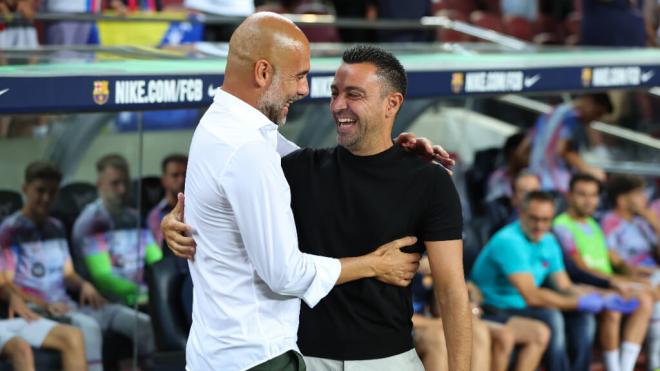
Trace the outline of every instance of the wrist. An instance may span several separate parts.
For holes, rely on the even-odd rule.
[[[366,275],[365,278],[373,278],[377,276],[379,271],[378,267],[378,263],[379,259],[378,256],[372,253],[373,254],[366,255],[364,261],[364,271]]]

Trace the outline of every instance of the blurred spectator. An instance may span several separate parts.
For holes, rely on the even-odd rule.
[[[403,2],[399,0],[370,0],[370,6],[373,10],[368,10],[368,14],[377,19],[390,20],[418,20],[423,17],[431,15],[431,0],[412,0]],[[377,42],[412,42],[429,41],[433,40],[434,32],[423,30],[379,30],[377,33]]]
[[[126,201],[129,188],[129,171],[127,162],[122,156],[115,154],[103,156],[97,163],[97,186],[100,197],[95,202],[88,204],[75,221],[73,229],[73,240],[76,254],[83,258],[86,267],[94,283],[103,293],[132,306],[136,302],[145,304],[148,298],[147,289],[143,279],[143,264],[152,264],[162,258],[162,250],[154,241],[148,229],[138,229],[140,215],[136,210],[127,206]]]
[[[527,170],[523,170],[511,181],[513,191],[511,197],[503,196],[486,204],[486,215],[488,226],[489,237],[505,226],[517,220],[519,213],[519,209],[524,199],[529,192],[541,190],[539,176]]]
[[[0,228],[0,239],[3,249],[3,275],[11,284],[13,291],[18,294],[16,300],[29,302],[43,314],[77,326],[83,331],[87,363],[90,370],[101,370],[102,331],[111,329],[131,338],[137,329],[137,340],[141,354],[147,354],[154,350],[151,324],[148,315],[134,313],[130,308],[115,304],[106,304],[104,299],[89,282],[82,279],[74,270],[63,226],[58,220],[48,217],[48,212],[59,187],[59,183],[62,175],[53,164],[41,162],[36,162],[29,165],[26,172],[23,189],[26,199],[24,208],[6,219]],[[77,291],[80,297],[79,304],[68,295],[67,288]]]
[[[644,188],[644,180],[638,176],[624,175],[613,176],[608,185],[608,194],[615,208],[604,215],[602,221],[602,226],[607,239],[608,247],[619,254],[627,263],[638,268],[636,273],[643,274],[652,272],[658,265],[657,257],[660,252],[659,240],[660,232],[660,224],[657,216],[648,206],[648,201]]]
[[[254,2],[250,0],[185,0],[184,5],[187,9],[211,15],[224,16],[232,16],[245,17],[255,12]],[[206,24],[204,30],[204,41],[219,42],[228,42],[233,32],[238,25],[238,23],[234,24],[218,25],[212,25]]]
[[[344,18],[353,18],[374,19],[376,15],[374,14],[376,10],[374,6],[369,6],[373,0],[332,0],[337,17]],[[371,42],[375,41],[375,35],[373,30],[365,29],[339,28],[338,33],[343,43],[366,42]]]
[[[0,319],[0,350],[2,357],[8,359],[14,370],[34,370],[35,366],[31,347],[58,350],[61,354],[62,360],[61,369],[67,371],[77,371],[85,368],[84,346],[82,333],[76,328],[68,325],[60,324],[46,318],[42,318],[26,306],[18,294],[11,292],[10,284],[3,277],[0,295],[8,304],[9,319]],[[3,256],[8,248],[4,246],[2,242],[3,237],[0,231],[0,246],[3,250]],[[3,257],[1,264],[6,261]]]
[[[177,202],[177,194],[184,191],[186,169],[188,159],[186,155],[180,154],[173,154],[166,157],[162,162],[162,170],[161,183],[165,191],[165,196],[162,201],[153,208],[149,214],[147,220],[148,225],[158,245],[163,248],[164,254],[171,254],[169,248],[165,248],[162,232],[160,229],[160,224],[163,217],[173,209]],[[181,284],[181,289],[180,293],[182,306],[189,324],[192,320],[192,281],[189,273],[187,261],[183,259],[172,257],[177,259],[177,267],[179,271],[186,274],[184,281]]]
[[[660,46],[660,0],[644,0],[644,8],[643,12],[646,32],[647,36],[647,44],[653,46]]]
[[[644,46],[646,43],[646,34],[643,17],[641,11],[642,4],[644,0],[582,0],[582,16],[580,36],[580,44],[592,46]]]
[[[184,191],[186,169],[188,160],[186,155],[180,154],[173,154],[166,157],[162,162],[161,167],[162,171],[161,180],[161,184],[165,192],[165,196],[148,214],[147,222],[150,229],[158,246],[162,247],[163,241],[163,236],[160,227],[160,223],[163,217],[173,209],[177,201],[177,194]]]
[[[532,22],[536,21],[538,14],[538,0],[500,0],[500,6],[503,16],[509,16],[522,17]]]
[[[267,1],[262,5],[256,7],[256,11],[268,11],[277,13],[282,14],[292,14],[296,12],[296,8],[304,1],[302,0],[278,0],[276,1]]]
[[[45,40],[46,44],[55,45],[75,45],[98,44],[98,30],[95,22],[69,21],[53,21],[46,24]],[[98,13],[102,11],[102,1],[98,0],[44,0],[43,5],[44,9],[49,12],[62,13]],[[107,9],[115,11],[121,15],[126,14],[127,9],[121,0],[109,0]]]
[[[532,371],[537,369],[549,338],[549,329],[541,322],[520,317],[513,317],[500,323],[481,319],[482,312],[480,305],[483,298],[477,287],[468,281],[467,286],[469,291],[473,317],[473,342],[471,370],[476,371],[484,370],[499,371],[507,371],[514,347],[519,346],[519,351],[514,370],[523,371]],[[414,329],[415,347],[424,365],[426,370],[448,370],[444,330],[437,311],[438,305],[433,305],[432,280],[427,256],[420,261],[419,272],[413,281],[413,304],[415,312],[412,319]],[[427,315],[430,309],[431,316]]]
[[[611,252],[613,259],[609,256],[604,234],[596,221],[592,217],[598,206],[599,201],[600,183],[596,178],[585,174],[576,174],[571,178],[569,196],[569,209],[554,220],[554,231],[560,241],[565,253],[571,256],[579,268],[609,281],[623,293],[629,297],[636,298],[640,303],[639,307],[626,318],[623,328],[621,314],[613,311],[605,311],[599,315],[600,341],[607,370],[633,371],[651,317],[653,298],[652,294],[644,289],[636,289],[634,281],[626,276],[615,274],[614,267],[624,272],[626,267],[615,252]],[[623,330],[622,342],[620,347],[620,331]]]
[[[512,181],[522,169],[526,168],[528,164],[528,156],[522,155],[518,148],[524,139],[524,133],[517,133],[508,137],[503,148],[503,153],[505,164],[494,171],[490,176],[488,180],[488,192],[486,196],[486,201],[492,201],[503,196],[511,197],[512,193]]]
[[[602,308],[603,300],[599,295],[581,292],[572,283],[565,271],[560,247],[553,235],[549,233],[554,213],[554,200],[551,194],[540,192],[530,192],[523,201],[520,211],[520,221],[510,224],[496,234],[480,253],[473,267],[471,278],[483,293],[485,318],[507,319],[513,316],[522,316],[543,321],[552,331],[545,358],[546,369],[555,371],[572,370],[588,370],[590,366],[592,342],[595,331],[595,321],[593,315]],[[547,281],[547,286],[540,286]]]
[[[616,252],[627,264],[631,273],[651,285],[655,287],[656,300],[660,300],[659,290],[660,282],[660,270],[658,266],[658,257],[660,257],[660,224],[658,216],[647,206],[648,201],[644,191],[644,180],[638,176],[621,175],[610,178],[607,189],[614,206],[613,210],[605,214],[601,222],[609,250]],[[649,364],[652,369],[660,368],[660,302],[655,302],[653,311],[652,324],[649,330]]]
[[[32,20],[35,14],[35,4],[34,0],[0,0],[0,34],[0,50],[6,48],[35,48],[39,46],[36,32]],[[23,17],[18,19],[13,19],[14,11]]]
[[[543,190],[556,190],[566,194],[571,174],[574,170],[590,174],[602,181],[606,178],[603,170],[586,164],[579,154],[579,125],[587,125],[593,121],[601,118],[604,114],[612,111],[612,105],[607,94],[603,93],[586,94],[572,102],[562,104],[556,107],[549,113],[539,117],[531,133],[531,139],[527,138],[521,146],[523,149],[531,145],[529,164],[531,169],[541,177],[541,186]]]

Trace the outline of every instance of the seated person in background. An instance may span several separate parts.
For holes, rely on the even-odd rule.
[[[574,170],[592,175],[601,181],[605,181],[605,174],[602,169],[586,164],[578,152],[580,125],[587,125],[608,113],[612,112],[612,104],[606,92],[585,95],[571,102],[557,106],[549,113],[539,117],[531,133],[531,137],[526,138],[521,147],[521,152],[531,146],[529,161],[529,168],[541,177],[541,186],[543,190],[556,190],[566,194],[571,174]]]
[[[147,221],[149,228],[158,246],[162,248],[163,236],[160,228],[160,224],[163,217],[173,209],[176,204],[178,193],[183,192],[185,183],[185,177],[188,159],[186,155],[180,154],[172,154],[163,159],[162,164],[162,170],[161,183],[165,193],[164,198],[148,213]]]
[[[142,313],[137,313],[125,306],[105,303],[105,299],[97,292],[93,285],[81,278],[74,270],[63,226],[59,221],[47,215],[58,189],[62,173],[53,165],[46,162],[34,162],[27,167],[23,189],[25,197],[25,207],[5,220],[0,227],[0,240],[3,254],[2,275],[11,291],[17,295],[13,298],[23,306],[26,301],[40,312],[51,317],[68,321],[82,330],[88,367],[95,370],[101,370],[102,338],[102,330],[111,329],[131,338],[136,328],[138,336],[136,340],[141,354],[149,354],[154,348],[151,324],[148,316]],[[80,296],[79,304],[68,295],[66,288],[78,291]]]
[[[601,224],[609,250],[621,258],[626,263],[623,267],[626,274],[642,284],[654,290],[656,301],[654,305],[651,323],[649,330],[649,364],[655,369],[660,368],[660,268],[658,264],[660,256],[660,219],[647,205],[648,201],[644,191],[644,181],[641,177],[627,175],[613,176],[608,183],[607,192],[615,208],[603,216]]]
[[[164,216],[170,212],[175,206],[177,202],[177,195],[184,190],[188,158],[185,154],[172,154],[163,159],[162,164],[162,170],[161,183],[165,192],[164,198],[149,213],[147,219],[147,223],[156,242],[159,247],[163,248],[164,241],[162,232],[160,228],[160,224]],[[172,258],[176,260],[178,271],[186,274],[185,278],[181,285],[181,300],[183,311],[190,325],[192,322],[192,281],[189,271],[188,265],[185,259],[179,259],[174,256]],[[163,249],[164,255],[174,255],[168,249]]]
[[[508,137],[504,145],[502,152],[504,158],[505,164],[497,169],[489,176],[487,190],[486,201],[490,202],[500,198],[510,198],[513,193],[512,186],[513,180],[518,174],[522,170],[527,167],[528,157],[518,151],[519,146],[525,137],[525,133],[519,132]]]
[[[600,182],[589,174],[576,174],[571,179],[569,189],[569,209],[554,220],[554,231],[561,243],[564,253],[571,256],[579,268],[604,279],[608,280],[626,296],[636,298],[640,303],[639,307],[627,317],[623,329],[622,343],[620,346],[622,314],[614,311],[604,311],[599,315],[600,341],[607,370],[633,371],[634,367],[649,324],[653,300],[652,293],[642,289],[637,290],[626,276],[615,274],[614,268],[625,268],[625,264],[615,252],[608,253],[605,237],[599,225],[592,217],[598,206],[600,189]]]
[[[485,319],[519,316],[541,320],[551,329],[551,336],[544,360],[546,369],[555,371],[574,370],[588,370],[590,366],[592,345],[595,329],[595,321],[592,314],[600,311],[604,302],[600,295],[580,293],[573,285],[565,271],[560,248],[554,236],[549,233],[554,213],[554,202],[551,194],[535,191],[526,196],[520,207],[520,220],[507,226],[494,235],[478,256],[471,273],[471,279],[483,293],[484,301]],[[547,280],[552,288],[540,287]]]
[[[468,281],[467,285],[469,291],[473,317],[473,342],[471,370],[476,371],[484,370],[499,371],[509,370],[509,363],[514,347],[520,347],[513,369],[517,371],[532,371],[537,369],[547,345],[550,334],[549,329],[542,322],[521,317],[514,317],[503,319],[502,323],[481,318],[482,311],[480,305],[482,298],[478,288]],[[414,331],[415,347],[427,371],[448,370],[444,330],[434,299],[428,258],[424,257],[420,262],[419,272],[413,281],[413,304],[415,313],[412,318]]]
[[[86,206],[74,223],[73,232],[74,253],[84,258],[85,265],[95,285],[106,295],[132,306],[135,302],[144,303],[148,300],[147,289],[143,279],[144,263],[150,264],[162,259],[162,251],[147,228],[137,229],[140,217],[136,210],[125,205],[129,189],[129,169],[126,160],[118,154],[108,154],[97,161],[97,186],[100,198],[94,202]]]
[[[6,282],[1,282],[0,295],[3,300],[9,302],[9,319],[0,319],[0,354],[8,359],[14,370],[21,371],[35,370],[33,354],[31,347],[58,350],[61,354],[62,362],[61,366],[62,370],[71,371],[85,370],[86,366],[84,350],[83,335],[77,328],[67,325],[59,324],[51,320],[42,318],[31,310],[7,287]],[[0,265],[5,261],[0,257]]]
[[[508,224],[512,223],[518,219],[518,210],[525,196],[532,191],[538,191],[540,188],[540,179],[537,175],[527,170],[523,170],[514,177],[511,183],[512,193],[511,197],[502,197],[490,202],[486,204],[486,214],[488,225],[489,236],[493,235],[499,230]]]
[[[655,213],[656,217],[660,219],[660,199],[656,199],[658,200],[653,201],[650,206],[650,209]]]

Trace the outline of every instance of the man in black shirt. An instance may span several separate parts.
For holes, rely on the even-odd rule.
[[[446,331],[450,370],[468,370],[471,350],[471,322],[462,265],[462,217],[458,195],[447,172],[439,166],[423,160],[392,143],[391,136],[395,118],[404,100],[407,82],[404,69],[395,57],[380,49],[369,46],[357,46],[346,51],[333,83],[331,107],[337,128],[339,147],[321,150],[303,149],[296,151],[282,159],[282,166],[292,192],[292,207],[296,223],[300,248],[303,252],[339,258],[362,255],[384,243],[400,236],[415,235],[421,242],[417,248],[427,250]],[[412,308],[410,287],[400,288],[384,284],[372,279],[365,279],[338,286],[312,310],[303,305],[301,311],[298,343],[309,369],[339,370],[344,368],[390,370],[424,370],[415,353],[412,338]]]

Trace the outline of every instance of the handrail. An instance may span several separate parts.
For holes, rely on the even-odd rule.
[[[373,20],[368,20],[361,18],[345,18],[332,15],[304,14],[282,14],[297,24],[307,27],[325,27],[332,26],[345,29],[408,30],[431,30],[439,27],[449,29],[483,40],[516,50],[525,50],[530,48],[530,44],[522,40],[495,31],[472,25],[468,23],[451,19],[445,16],[427,16],[420,19],[402,20],[381,19]],[[62,13],[38,12],[33,19],[43,21],[74,21],[89,22],[102,21],[125,22],[187,22],[211,25],[235,25],[240,23],[246,18],[239,16],[226,16],[202,14],[155,13],[151,16],[141,14],[128,16],[123,16],[107,14],[85,13]],[[22,20],[21,14],[15,13],[13,19]]]
[[[589,125],[594,129],[603,133],[627,140],[656,149],[660,149],[660,140],[645,134],[621,127],[608,124],[598,121],[594,121]],[[538,113],[548,113],[552,110],[552,106],[525,97],[513,95],[506,95],[496,98],[500,101]]]

